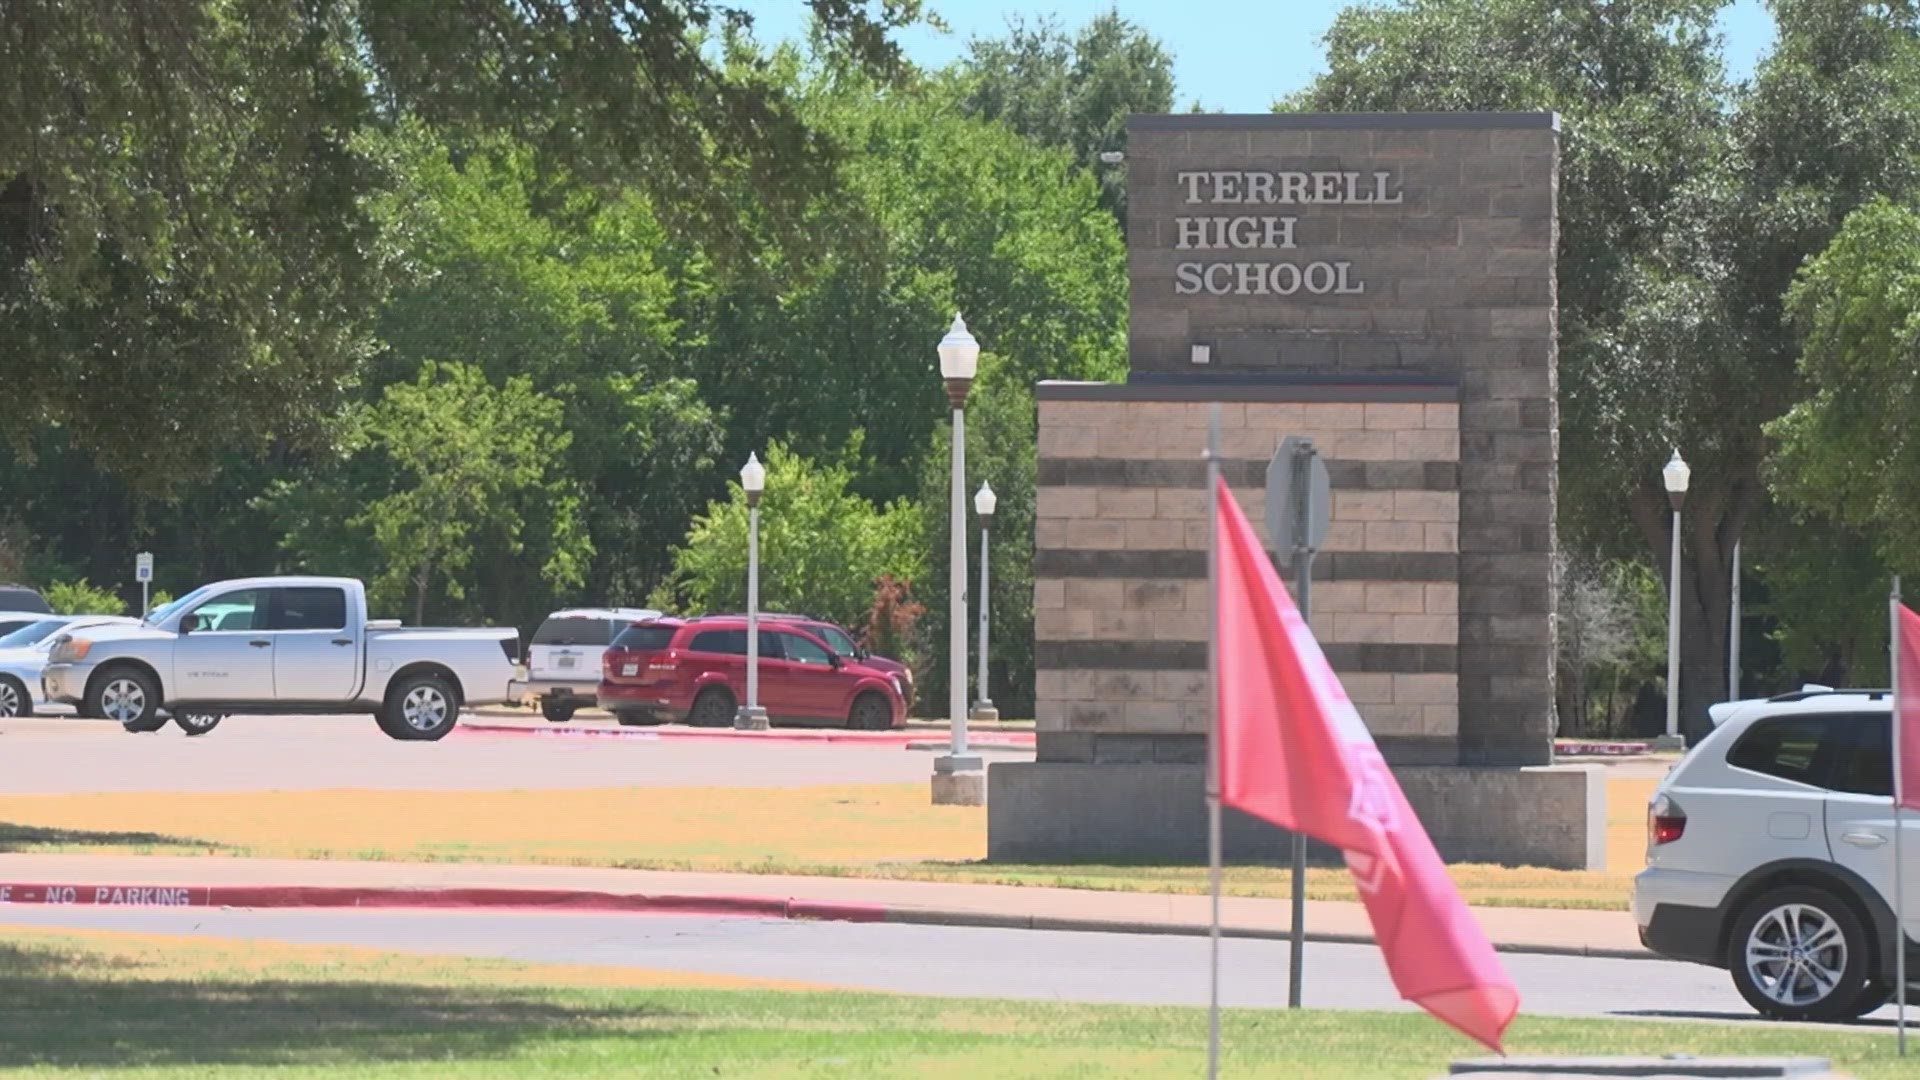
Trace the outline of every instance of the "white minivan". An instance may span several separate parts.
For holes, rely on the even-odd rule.
[[[659,610],[620,608],[579,608],[556,611],[546,618],[533,636],[529,653],[527,678],[510,683],[509,698],[528,704],[538,703],[544,717],[553,723],[570,721],[577,709],[596,705],[603,655],[614,637],[631,623],[661,617]]]

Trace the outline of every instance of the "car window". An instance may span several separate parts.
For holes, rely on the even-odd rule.
[[[852,657],[858,654],[858,647],[848,634],[837,627],[825,625],[812,625],[807,628],[824,640],[831,649],[843,656]]]
[[[745,630],[709,630],[697,634],[692,640],[690,647],[691,651],[728,655],[743,655],[747,652]]]
[[[1834,725],[1830,715],[1810,715],[1764,719],[1755,723],[1728,753],[1727,762],[1732,766],[1815,786],[1824,786],[1824,757],[1844,735],[1845,725]]]
[[[10,648],[30,646],[41,641],[67,625],[69,620],[61,619],[53,619],[32,622],[4,634],[0,634],[0,648]]]
[[[601,618],[567,617],[563,618],[550,618],[544,621],[533,636],[532,644],[541,645],[606,647],[613,638],[612,628],[608,620]],[[666,630],[671,638],[671,628],[658,627],[650,629]]]
[[[669,647],[678,628],[674,626],[648,625],[633,625],[625,628],[612,641],[613,646],[631,651],[662,651]],[[544,644],[537,635],[534,643]]]
[[[831,666],[830,656],[825,647],[813,640],[798,634],[784,633],[779,635],[786,649],[786,658],[799,663],[824,667]]]
[[[200,616],[201,631],[246,631],[263,627],[268,589],[249,589],[219,595],[198,606],[193,613]]]
[[[1845,722],[1849,736],[1836,750],[1832,786],[1835,791],[1891,797],[1893,793],[1891,720],[1888,714],[1857,714],[1833,719],[1837,722]]]
[[[26,620],[0,620],[0,634],[9,634],[32,624]]]
[[[336,587],[291,587],[280,589],[280,607],[274,622],[274,629],[319,631],[344,630],[346,626],[346,590]]]

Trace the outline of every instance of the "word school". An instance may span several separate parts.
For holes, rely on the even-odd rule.
[[[1283,172],[1206,170],[1177,173],[1188,204],[1399,205],[1404,197],[1388,170],[1365,174],[1345,171]],[[1176,295],[1292,295],[1303,292],[1313,295],[1364,295],[1366,282],[1354,279],[1350,262],[1315,261],[1303,264],[1292,262],[1179,263],[1175,268]],[[1176,250],[1295,250],[1296,216],[1176,216]]]

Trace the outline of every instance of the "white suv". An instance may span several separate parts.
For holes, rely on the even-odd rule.
[[[1678,763],[1656,790],[1648,811],[1648,868],[1636,877],[1632,906],[1642,942],[1660,955],[1729,969],[1739,993],[1757,1010],[1772,1018],[1802,1020],[1852,1019],[1881,1007],[1892,995],[1894,974],[1894,820],[1891,796],[1891,700],[1886,691],[1810,691],[1713,707],[1716,728]],[[1920,975],[1914,940],[1920,926],[1920,813],[1904,820],[1907,967]]]
[[[509,683],[509,698],[527,704],[537,703],[546,719],[560,724],[570,720],[578,708],[595,706],[604,652],[614,637],[632,623],[658,618],[661,613],[650,609],[614,608],[577,608],[551,613],[534,634],[529,650],[527,677]]]

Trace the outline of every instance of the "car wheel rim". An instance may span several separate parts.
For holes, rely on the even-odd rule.
[[[1782,1005],[1798,1007],[1823,1001],[1840,987],[1849,956],[1846,936],[1836,921],[1826,911],[1805,904],[1789,904],[1773,909],[1760,919],[1749,935],[1746,945],[1746,962],[1750,978],[1765,996]]]
[[[419,731],[431,731],[440,726],[445,719],[448,711],[448,703],[444,695],[431,686],[418,686],[409,692],[403,702],[403,715],[409,726]]]
[[[0,682],[0,717],[15,717],[20,715],[21,708],[20,694],[10,682]]]
[[[145,712],[145,694],[139,684],[131,680],[117,679],[107,684],[102,693],[101,702],[101,712],[108,718],[123,724],[140,718]]]
[[[196,729],[203,729],[212,727],[219,718],[211,714],[184,714],[181,719],[188,727]]]

